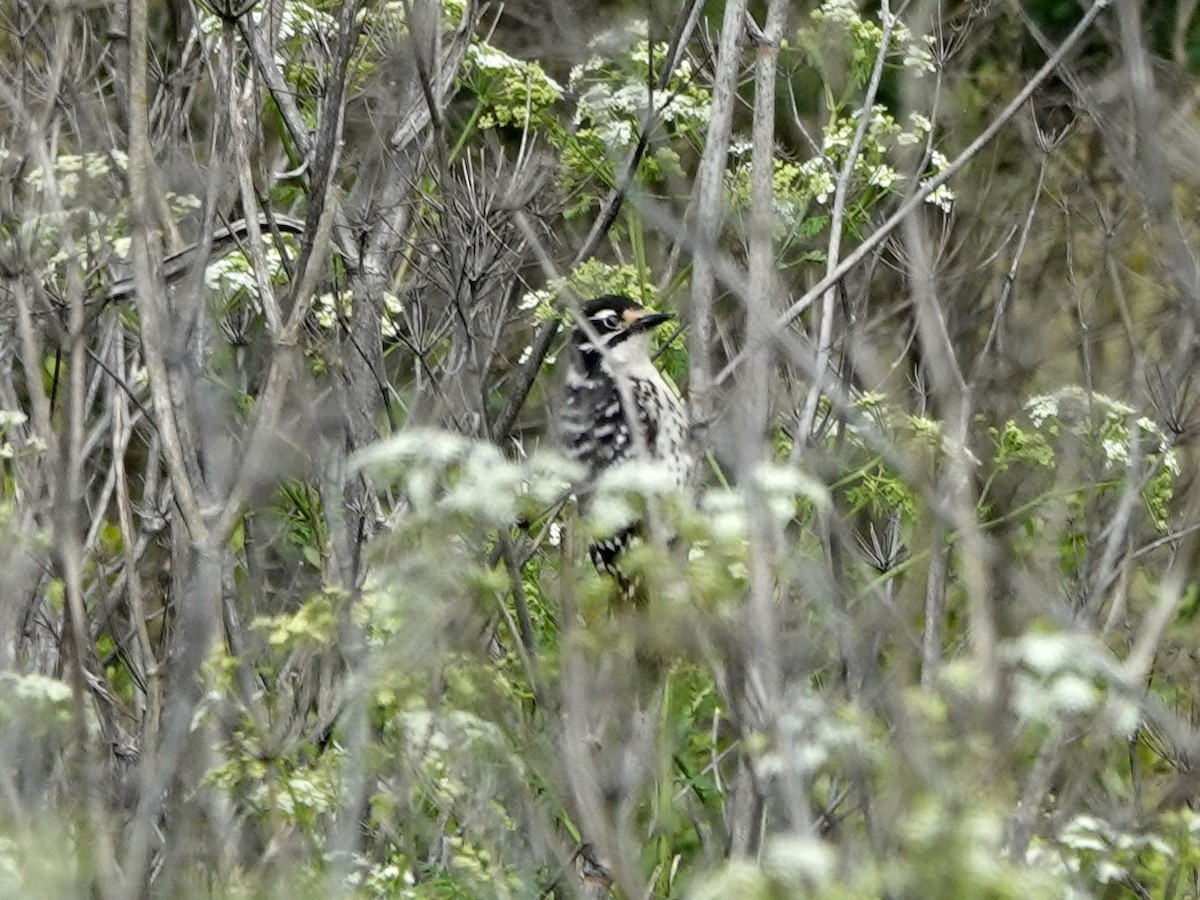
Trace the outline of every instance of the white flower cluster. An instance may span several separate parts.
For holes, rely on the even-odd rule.
[[[81,182],[97,180],[112,173],[114,166],[123,171],[128,167],[128,157],[123,151],[115,149],[109,153],[63,154],[54,159],[52,176],[59,197],[73,199],[77,196]],[[49,185],[47,172],[40,166],[34,166],[26,175],[25,179],[28,186],[38,193],[46,191]]]
[[[1012,685],[1014,708],[1024,720],[1054,725],[1067,716],[1097,714],[1103,709],[1102,720],[1114,733],[1127,736],[1133,733],[1140,724],[1140,714],[1135,704],[1109,688],[1120,687],[1123,678],[1120,664],[1103,644],[1084,634],[1057,632],[1053,633],[1029,633],[1004,647],[1001,654],[1015,669]]]
[[[789,884],[802,886],[809,889],[822,889],[833,880],[837,869],[837,855],[831,845],[812,835],[800,833],[773,836],[765,845],[763,856],[763,866],[766,871],[776,874]]]
[[[590,524],[597,534],[611,534],[631,524],[638,518],[637,501],[663,498],[675,491],[675,476],[671,467],[661,461],[634,460],[608,468],[597,479],[589,511]]]
[[[799,171],[803,181],[804,191],[814,199],[818,204],[823,205],[827,204],[836,187],[835,174],[832,161],[824,156],[816,156],[800,164]]]
[[[290,41],[296,38],[316,38],[338,33],[338,24],[334,17],[313,5],[299,0],[286,0],[281,5],[272,5],[271,11],[262,10],[251,13],[256,27],[261,29],[273,25],[278,25],[277,43]],[[213,13],[205,13],[199,17],[198,27],[203,36],[212,37],[220,34],[223,26],[221,18]],[[281,61],[277,53],[277,61]]]
[[[310,814],[330,812],[337,807],[339,796],[338,788],[327,775],[319,777],[313,772],[288,773],[284,778],[275,778],[259,783],[250,793],[246,800],[258,810],[278,812],[286,816],[294,816],[302,810]]]
[[[349,291],[340,290],[321,294],[314,299],[311,313],[314,321],[318,327],[327,330],[335,328],[340,320],[351,315],[353,308],[353,297]],[[380,327],[382,336],[390,340],[397,340],[400,336],[400,323],[404,315],[404,304],[397,295],[389,291],[385,291],[382,296],[381,323]]]
[[[926,202],[939,208],[945,213],[949,213],[956,198],[956,194],[945,184],[941,184],[926,197]],[[939,174],[949,167],[949,161],[944,154],[935,149],[931,151],[930,167],[933,174]]]
[[[1101,451],[1107,463],[1115,467],[1125,468],[1132,462],[1131,451],[1135,441],[1144,441],[1147,451],[1160,455],[1163,468],[1173,476],[1178,476],[1181,470],[1178,455],[1170,438],[1157,423],[1145,416],[1135,417],[1136,411],[1132,406],[1102,394],[1088,391],[1078,385],[1069,385],[1057,391],[1032,397],[1025,404],[1026,412],[1034,425],[1056,435],[1063,428],[1076,435],[1095,434],[1099,439]]]
[[[693,537],[689,550],[689,563],[723,561],[724,571],[737,582],[745,582],[748,578],[745,560],[749,538],[748,498],[745,491],[726,488],[712,488],[704,492],[699,501],[700,520],[703,524],[705,537]],[[766,463],[758,468],[752,481],[767,512],[780,524],[785,524],[797,516],[799,503],[803,500],[816,507],[826,506],[831,501],[827,489],[797,468],[773,463]]]
[[[94,265],[96,261],[129,256],[130,238],[121,210],[125,202],[122,173],[128,166],[128,156],[118,148],[107,152],[65,153],[56,157],[48,171],[41,166],[33,166],[25,175],[25,184],[31,193],[39,198],[47,211],[22,217],[10,238],[44,269],[43,278],[56,279],[65,271],[77,271],[81,265]],[[199,206],[199,198],[167,192],[164,197],[171,212],[181,215]]]
[[[711,102],[708,91],[699,87],[693,79],[694,69],[689,59],[680,59],[674,70],[670,82],[663,90],[651,92],[646,81],[645,68],[648,59],[664,60],[669,50],[667,43],[650,44],[646,37],[647,27],[645,21],[637,21],[624,28],[602,34],[589,43],[593,53],[588,59],[570,70],[569,87],[577,96],[573,125],[593,128],[601,141],[614,148],[629,147],[635,142],[638,130],[651,111],[675,130],[699,129],[707,123]]]
[[[1081,814],[1071,819],[1055,837],[1061,851],[1058,855],[1070,873],[1079,874],[1083,868],[1083,859],[1094,859],[1092,876],[1102,884],[1118,884],[1127,880],[1131,874],[1125,864],[1149,853],[1170,859],[1176,855],[1174,849],[1154,833],[1138,834],[1127,832],[1093,815]],[[1200,820],[1192,813],[1194,823],[1200,824]]]
[[[7,698],[27,703],[54,705],[69,704],[72,699],[72,691],[70,686],[62,680],[34,673],[30,674],[21,674],[5,673],[0,675],[0,700]]]
[[[240,292],[258,300],[258,285],[251,260],[241,251],[234,251],[208,265],[205,270],[205,284],[207,288],[220,294],[228,300]],[[268,281],[273,281],[284,273],[283,261],[276,245],[272,242],[266,242],[263,248],[263,254],[267,269],[266,277]],[[291,245],[295,245],[290,236],[285,236],[284,240]]]
[[[126,170],[128,165],[128,155],[123,151],[115,148],[110,154],[88,153],[82,155],[62,154],[54,160],[54,171],[60,176],[70,173],[82,173],[88,177],[95,178],[109,173],[113,164],[122,171]],[[39,167],[35,167],[29,174],[30,181],[34,181],[44,171]]]
[[[852,191],[875,191],[875,197],[901,189],[906,179],[891,157],[896,149],[927,144],[934,126],[927,114],[909,113],[907,125],[902,125],[884,104],[874,104],[867,113],[869,119],[855,158]],[[845,32],[845,52],[854,67],[868,65],[879,53],[883,43],[883,27],[878,20],[864,18],[855,0],[826,0],[809,15],[815,26],[802,28],[797,36],[820,70],[831,39],[825,31],[831,25]],[[823,130],[819,155],[801,164],[798,177],[801,195],[821,205],[828,204],[857,132],[863,111],[841,112],[834,103],[834,111]],[[917,76],[936,70],[934,51],[938,40],[932,35],[916,37],[902,21],[892,18],[888,57]],[[956,197],[948,185],[940,185],[927,196],[926,202],[949,213]],[[943,172],[949,164],[942,152],[932,151],[926,165],[919,175],[924,181]]]
[[[647,19],[630,19],[622,25],[602,31],[589,40],[588,45],[591,55],[581,63],[574,65],[569,72],[569,82],[574,85],[588,77],[600,74],[610,65],[610,60],[617,55],[626,53],[633,44],[641,44],[644,48],[649,36],[649,27]]]
[[[826,0],[812,14],[813,18],[819,20],[826,20],[847,27],[851,26],[861,21],[855,0]]]
[[[25,413],[19,410],[4,410],[0,409],[0,431],[13,426],[18,426],[27,422],[27,417]]]
[[[8,438],[7,430],[24,424],[27,420],[25,413],[19,410],[6,410],[0,409],[0,459],[10,459],[16,455],[16,447]]]
[[[903,184],[905,177],[887,160],[891,146],[905,147],[925,143],[932,129],[932,123],[928,117],[918,113],[910,113],[908,128],[900,124],[884,104],[875,104],[870,110],[868,123],[855,164],[855,176],[860,182],[887,192]],[[834,191],[843,159],[850,149],[862,110],[856,110],[848,115],[834,115],[822,132],[821,154],[806,161],[798,167],[803,192],[821,205],[826,205]],[[956,197],[948,186],[942,185],[925,199],[948,213]],[[932,150],[927,173],[933,175],[940,174],[950,163],[940,151]]]
[[[494,445],[437,429],[411,428],[370,446],[355,456],[353,465],[356,470],[364,469],[403,485],[410,508],[419,516],[462,516],[486,526],[508,524],[516,519],[518,502],[525,500],[545,507],[562,498],[581,473],[564,458],[548,454],[536,454],[518,463],[507,460]]]
[[[468,68],[472,67],[477,71],[512,77],[518,82],[525,83],[527,89],[534,87],[534,81],[550,95],[556,99],[564,96],[565,90],[560,83],[548,75],[539,64],[516,58],[492,44],[477,40],[468,45],[467,60]]]
[[[760,774],[768,777],[789,774],[808,777],[840,756],[851,755],[859,759],[868,758],[878,750],[868,735],[854,719],[837,716],[819,693],[796,690],[782,701],[777,720],[777,742],[758,757],[756,768]]]
[[[754,483],[762,494],[770,511],[783,523],[795,516],[797,499],[805,498],[819,508],[827,508],[832,500],[825,485],[807,475],[796,467],[767,462],[760,465],[754,473]]]
[[[858,43],[877,50],[882,41],[883,31],[880,24],[863,18],[855,0],[827,0],[811,13],[812,21],[819,24],[833,24],[846,30]],[[902,66],[918,76],[938,70],[933,52],[937,45],[936,35],[928,34],[916,38],[904,23],[893,17],[891,23],[891,50],[900,57]]]
[[[1054,392],[1033,396],[1025,404],[1026,410],[1035,427],[1043,427],[1049,419],[1054,418],[1070,422],[1077,422],[1085,416],[1089,408],[1094,408],[1105,415],[1115,415],[1123,417],[1133,414],[1135,410],[1129,405],[1102,394],[1088,391],[1078,385],[1068,385]]]
[[[333,329],[341,318],[349,316],[352,310],[352,299],[349,292],[340,291],[322,293],[314,299],[312,307],[312,315],[315,322],[320,328],[328,330]]]
[[[610,82],[597,82],[587,87],[578,98],[573,123],[577,128],[586,122],[595,128],[602,141],[615,147],[631,146],[636,139],[638,124],[645,120],[652,103],[655,111],[665,122],[678,126],[699,126],[709,113],[708,104],[698,98],[675,92],[650,92],[644,83],[626,83],[614,91]]]

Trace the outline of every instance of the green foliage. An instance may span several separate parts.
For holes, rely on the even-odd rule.
[[[657,291],[645,269],[634,265],[612,265],[596,259],[590,259],[582,263],[567,276],[551,280],[544,289],[527,292],[519,305],[521,309],[532,310],[538,321],[557,317],[565,324],[573,326],[573,318],[570,304],[584,302],[589,299],[606,294],[622,294],[652,308],[659,306]]]
[[[104,267],[129,254],[130,230],[128,203],[124,195],[123,181],[128,159],[122,150],[74,152],[64,147],[47,165],[41,163],[19,168],[20,160],[0,146],[0,178],[14,178],[19,171],[23,178],[15,186],[27,206],[22,216],[0,215],[0,250],[19,271],[36,273],[43,284],[63,293],[98,279]],[[164,207],[180,218],[199,207],[200,200],[194,196],[165,192]]]
[[[1022,430],[1013,420],[1007,420],[1002,427],[989,427],[988,432],[995,446],[994,464],[997,471],[1002,472],[1014,466],[1029,464],[1044,468],[1052,468],[1055,461],[1054,452],[1045,436],[1039,432]]]
[[[865,86],[883,43],[884,32],[883,23],[864,17],[853,0],[825,0],[809,14],[810,23],[798,30],[794,40],[813,66],[827,74],[836,70],[843,61],[848,62],[849,83],[846,87],[859,88]],[[918,40],[904,23],[894,16],[887,51],[887,62],[890,66],[909,70],[919,75],[937,71],[931,50],[937,43],[935,36],[927,34]]]
[[[252,262],[242,250],[236,250],[209,264],[204,273],[206,287],[213,292],[220,310],[226,311],[239,304],[258,299],[259,285]],[[267,284],[280,285],[285,284],[288,273],[278,242],[268,239],[261,250],[268,270],[263,274]],[[295,238],[291,235],[283,235],[282,239],[283,249],[293,260],[297,249]]]
[[[817,236],[828,226],[828,216],[812,213],[812,204],[827,206],[835,193],[837,181],[850,161],[850,150],[855,150],[846,190],[845,227],[853,236],[867,223],[873,210],[889,196],[902,193],[914,172],[922,179],[936,175],[948,165],[946,156],[932,145],[933,122],[918,110],[909,113],[906,125],[900,123],[886,103],[876,102],[870,109],[860,143],[854,144],[859,125],[862,92],[883,42],[882,23],[865,17],[851,0],[828,0],[810,12],[807,23],[797,30],[789,50],[798,53],[797,65],[814,68],[824,85],[828,119],[822,131],[818,153],[800,164],[776,158],[774,177],[776,211],[780,222],[783,252],[790,263],[815,261],[814,249],[803,240]],[[887,48],[888,66],[920,76],[937,70],[931,50],[936,41],[932,34],[917,39],[902,22],[895,20]],[[733,147],[741,159],[730,170],[732,207],[745,207],[749,194],[749,142]],[[928,202],[949,213],[955,197],[949,186],[943,186],[928,197]]]
[[[55,897],[77,896],[83,880],[82,872],[86,867],[86,856],[79,852],[80,828],[54,821],[48,817],[25,823],[20,827],[7,826],[0,833],[0,892],[6,899],[26,896]],[[46,852],[52,846],[56,852]]]
[[[65,739],[68,727],[74,722],[74,707],[71,689],[61,680],[35,674],[19,675],[8,673],[0,673],[0,716],[7,725],[17,727],[26,734],[41,737],[57,736]]]
[[[697,76],[690,59],[680,59],[663,88],[650,88],[664,68],[669,47],[665,42],[648,42],[643,23],[624,31],[604,34],[591,41],[592,56],[571,69],[568,87],[576,102],[572,131],[553,137],[561,154],[561,186],[576,199],[563,211],[568,220],[593,210],[604,192],[616,183],[616,167],[647,132],[648,147],[635,172],[642,190],[660,192],[668,176],[683,175],[681,155],[693,153],[703,140],[711,106],[711,92]]]
[[[1156,554],[1182,557],[1181,446],[1138,409],[1093,391],[1065,386],[996,416],[984,406],[962,435],[905,396],[871,392],[819,402],[813,434],[798,435],[796,397],[771,384],[771,457],[729,485],[716,459],[695,503],[653,464],[612,469],[579,501],[581,472],[534,445],[542,422],[531,415],[493,445],[417,421],[488,435],[538,321],[571,321],[575,304],[611,292],[669,311],[687,291],[687,258],[643,219],[642,197],[677,202],[689,193],[713,109],[707,41],[692,41],[660,89],[668,48],[639,23],[598,35],[562,86],[552,63],[505,52],[506,20],[486,36],[472,35],[445,111],[400,161],[373,145],[333,174],[340,259],[317,277],[302,346],[314,375],[284,405],[333,394],[364,347],[348,322],[374,302],[383,327],[369,387],[389,396],[392,436],[310,483],[288,469],[202,560],[223,566],[209,614],[220,637],[198,676],[185,749],[207,773],[166,796],[237,832],[194,892],[213,896],[526,897],[572,890],[569,854],[601,825],[630,840],[639,893],[665,897],[907,897],[1194,896],[1198,817],[1156,802],[1190,783],[1187,759],[1169,754],[1157,721],[1194,716],[1197,586],[1176,586]],[[60,458],[48,459],[23,410],[0,410],[0,519],[16,578],[21,638],[12,665],[40,672],[69,639],[68,588],[83,579],[85,700],[48,675],[0,673],[0,806],[76,780],[92,792],[91,750],[122,746],[123,729],[187,677],[173,632],[195,608],[177,514],[186,504],[156,453],[211,425],[184,384],[172,436],[146,388],[138,315],[124,305],[79,346],[103,365],[84,380],[87,565],[81,577],[48,549],[29,564],[25,531],[60,527]],[[792,120],[809,145],[771,148],[777,272],[790,295],[824,262],[838,179],[845,173],[844,237],[857,238],[903,193],[947,168],[941,146],[953,122],[897,104],[899,75],[977,105],[1008,92],[1013,60],[983,60],[972,73],[937,73],[944,47],[894,21],[879,102],[862,102],[885,29],[869,4],[832,0],[798,9],[780,56],[792,89],[816,85]],[[58,155],[30,162],[0,147],[0,174],[29,214],[0,220],[4,282],[30,272],[49,336],[62,340],[61,295],[90,292],[129,260],[130,227],[124,154],[75,146],[77,135],[45,143]],[[225,425],[241,439],[260,411],[263,329],[263,286],[290,298],[299,239],[263,245],[264,272],[240,248],[205,268],[205,301],[216,318],[244,323],[226,346],[204,335],[184,362],[237,408]],[[0,895],[97,894],[93,811],[59,804],[48,821],[0,830]],[[263,35],[308,128],[325,124],[340,4],[288,0],[244,13]],[[543,228],[551,261],[570,257],[570,235],[621,176],[620,166],[644,139],[631,192],[596,257],[522,295],[535,255],[524,244],[496,291],[475,289],[504,265],[480,252],[512,241],[511,220]],[[353,103],[372,101],[393,56],[411,53],[407,2],[364,5],[346,78]],[[515,147],[551,150],[554,183],[528,202],[517,189],[478,209],[458,166]],[[744,237],[752,183],[743,79],[726,173],[723,254]],[[109,380],[136,399],[123,489],[143,530],[131,542],[114,517]],[[40,349],[24,382],[0,366],[5,403],[26,404],[41,379],[57,424],[71,421],[62,358]],[[206,12],[190,49],[207,67],[229,46],[250,97],[260,76],[234,23]],[[584,559],[587,541],[634,522],[645,525],[620,564],[638,593],[632,604]],[[769,835],[754,858],[725,858],[742,776],[757,790]],[[225,461],[202,439],[195,457],[205,524],[221,504]],[[871,342],[896,313],[865,295],[837,310]],[[304,209],[310,171],[271,183],[264,207]],[[188,233],[198,199],[166,192],[154,214]],[[949,229],[962,182],[931,195],[928,218]],[[283,132],[273,100],[263,100],[250,130],[269,145]],[[384,272],[367,271],[373,234],[399,226]],[[969,331],[975,294],[947,294],[947,322]],[[1138,672],[1136,643],[1158,626],[1168,649]],[[1047,748],[1063,748],[1033,808],[1023,806]],[[739,318],[720,314],[716,354],[737,352]],[[467,10],[456,0],[440,4],[443,49]],[[339,544],[339,517],[358,517],[366,552]],[[689,362],[679,340],[657,362],[681,383]],[[1060,4],[1032,3],[1041,21],[1075,21]],[[398,202],[377,169],[408,168]],[[1032,814],[1027,853],[1016,853],[1017,818]],[[105,356],[118,344],[133,348],[123,369]],[[855,368],[853,384],[895,384]],[[238,499],[256,494],[249,477],[230,485]],[[45,834],[65,850],[48,867]],[[1119,513],[1128,535],[1109,546]],[[922,630],[936,599],[938,629]]]
[[[470,46],[460,78],[464,87],[474,94],[477,104],[477,127],[484,129],[510,127],[534,130],[556,136],[562,133],[561,119],[553,110],[564,94],[563,88],[547,75],[540,64],[516,59],[496,47],[474,38]]]
[[[1085,470],[1100,477],[1087,479],[1090,486],[1078,489],[1114,493],[1121,489],[1122,477],[1131,473],[1137,478],[1144,507],[1158,531],[1166,531],[1175,482],[1181,473],[1178,455],[1169,438],[1155,422],[1144,416],[1138,416],[1132,407],[1100,394],[1087,392],[1077,386],[1067,386],[1053,393],[1031,398],[1026,405],[1030,421],[1048,437],[1063,445],[1066,451],[1078,453],[1087,466]]]
[[[278,649],[291,649],[307,647],[320,648],[328,645],[335,636],[338,621],[337,608],[341,599],[335,589],[330,588],[307,601],[294,613],[259,617],[252,625],[263,632],[269,645]]]

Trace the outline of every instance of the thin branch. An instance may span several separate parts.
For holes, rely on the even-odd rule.
[[[741,67],[741,49],[747,5],[746,0],[727,0],[724,10],[712,87],[712,106],[704,148],[696,176],[695,241],[693,248],[692,288],[687,317],[689,325],[689,367],[688,400],[693,427],[704,427],[713,417],[716,387],[712,375],[715,276],[711,256],[717,246],[723,219],[723,198],[726,166],[738,80]]]

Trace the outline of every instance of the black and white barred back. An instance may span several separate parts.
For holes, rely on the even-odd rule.
[[[671,317],[650,311],[627,297],[611,295],[598,298],[583,306],[582,314],[594,335],[581,325],[575,329],[562,420],[562,436],[568,456],[586,468],[588,486],[609,467],[640,457],[664,462],[673,477],[675,489],[684,490],[689,486],[695,464],[690,450],[687,414],[676,390],[655,367],[650,356],[650,332]],[[630,527],[592,544],[589,550],[594,565],[622,579],[613,562],[627,546],[637,527]],[[587,503],[586,485],[580,502]]]

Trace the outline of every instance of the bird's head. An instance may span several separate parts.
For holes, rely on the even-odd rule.
[[[647,336],[651,330],[672,318],[669,314],[653,311],[627,297],[618,295],[607,295],[592,300],[582,307],[580,317],[594,333],[595,338],[584,325],[577,326],[574,335],[574,343],[581,352],[594,354],[597,350],[596,341],[602,348],[611,349],[633,337],[640,335]]]

